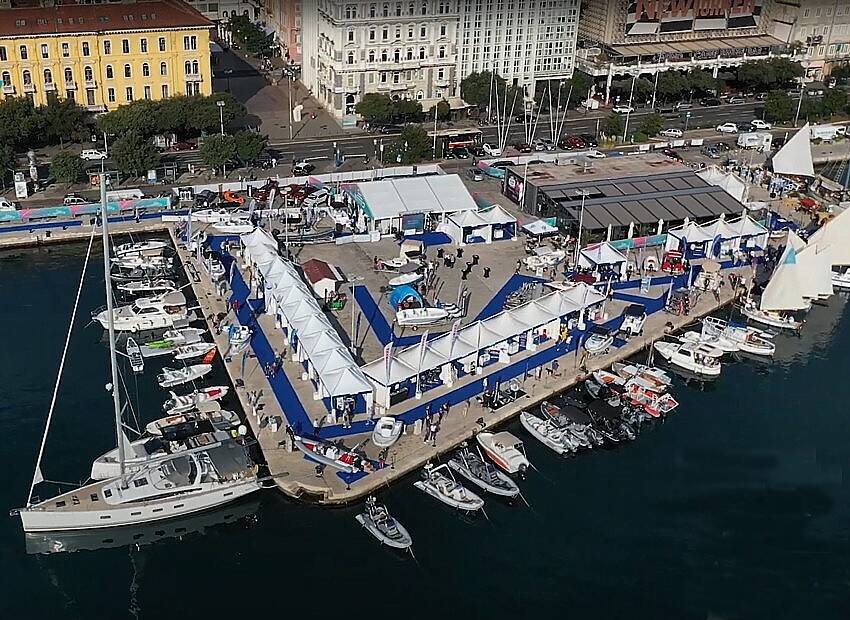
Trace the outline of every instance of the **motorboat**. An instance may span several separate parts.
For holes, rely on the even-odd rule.
[[[609,328],[594,324],[591,328],[584,342],[584,347],[587,352],[592,355],[602,353],[606,353],[610,348],[614,340],[614,335]]]
[[[110,260],[117,270],[131,270],[139,268],[149,270],[162,269],[167,269],[173,267],[174,263],[173,257],[161,256],[130,255],[121,257],[115,257]]]
[[[552,267],[563,261],[566,257],[566,252],[561,249],[556,249],[545,246],[540,248],[536,248],[533,254],[524,259],[525,264],[528,269],[534,271],[538,269]]]
[[[140,346],[143,357],[154,357],[171,354],[176,348],[188,344],[199,342],[205,330],[198,328],[184,328],[180,329],[167,330],[159,337]]]
[[[420,282],[424,278],[423,274],[413,272],[397,276],[389,280],[388,284],[392,287],[397,287],[414,284]]]
[[[654,349],[666,360],[672,364],[700,376],[716,377],[721,374],[720,358],[724,353],[715,347],[704,343],[684,342],[672,342],[660,341],[653,344]]]
[[[671,412],[678,407],[678,402],[668,393],[660,394],[637,383],[629,382],[621,397],[635,406],[639,406],[648,414],[654,418],[661,417]]]
[[[414,482],[414,486],[449,506],[461,510],[472,512],[479,510],[484,507],[484,500],[479,496],[458,483],[454,478],[450,470],[445,464],[435,467],[428,463],[423,470],[421,480]]]
[[[212,430],[211,431],[192,434],[182,433],[176,436],[142,437],[133,442],[122,436],[124,456],[124,472],[134,473],[179,453],[197,451],[213,447],[231,439],[227,432]],[[118,447],[116,447],[93,460],[90,475],[91,480],[104,480],[121,475]]]
[[[393,445],[399,438],[403,430],[404,426],[402,421],[390,416],[385,416],[378,419],[372,433],[372,441],[374,445],[380,448],[387,448]]]
[[[611,400],[598,399],[589,403],[586,408],[587,413],[593,422],[594,428],[610,441],[617,443],[635,439],[637,434],[634,428],[622,419],[622,410],[620,406],[612,404]]]
[[[628,306],[623,313],[623,320],[621,325],[619,331],[629,337],[642,334],[644,326],[648,316],[645,305],[635,303]]]
[[[390,259],[378,259],[376,263],[376,271],[387,271],[398,272],[404,267],[409,265],[410,263],[414,263],[416,269],[419,267],[419,261],[412,261],[406,257],[397,257]]]
[[[204,223],[214,224],[231,223],[237,222],[244,223],[250,221],[250,213],[247,211],[222,208],[214,209],[200,209],[191,213],[192,220]]]
[[[250,343],[253,332],[249,327],[234,324],[230,324],[225,329],[228,335],[229,353],[234,354],[238,353],[244,350],[248,345]]]
[[[722,334],[708,334],[704,332],[688,331],[682,334],[680,339],[684,342],[701,343],[714,347],[725,353],[731,353],[739,351],[740,348],[737,342],[728,338]]]
[[[414,308],[399,310],[396,315],[396,321],[399,326],[413,326],[428,325],[448,319],[448,311],[441,308],[429,307],[427,308]]]
[[[668,373],[660,368],[639,364],[635,364],[616,362],[612,364],[612,371],[621,377],[633,383],[647,388],[659,393],[667,391],[672,384],[672,379]]]
[[[533,437],[556,453],[562,455],[566,452],[575,452],[576,446],[566,437],[567,433],[547,420],[534,416],[530,412],[524,411],[519,416],[520,422],[524,429]]]
[[[169,328],[182,321],[187,321],[189,317],[186,298],[181,291],[166,293],[152,297],[139,298],[131,304],[115,308],[111,312],[115,331],[123,331],[136,332],[154,329]],[[92,313],[92,318],[106,328],[108,324],[108,317],[106,309],[99,309]]]
[[[385,506],[377,503],[375,497],[371,496],[366,499],[365,511],[355,516],[356,520],[373,536],[382,544],[398,549],[409,549],[412,545],[412,539],[407,530],[395,519],[389,513]]]
[[[211,259],[205,262],[205,265],[208,275],[213,282],[220,280],[225,277],[226,271],[222,262],[216,259]]]
[[[170,392],[171,396],[162,406],[163,411],[171,415],[185,412],[196,408],[203,403],[220,400],[229,393],[229,389],[227,386],[212,386],[199,389],[184,395],[177,395],[174,391]]]
[[[211,351],[216,350],[216,344],[207,342],[196,342],[198,343],[187,344],[176,347],[173,351],[174,359],[181,361],[202,357],[206,355]]]
[[[703,331],[710,334],[718,334],[736,343],[740,351],[753,355],[770,356],[774,354],[776,346],[772,339],[772,335],[762,330],[747,326],[733,323],[714,317],[706,317],[703,321]]]
[[[162,387],[167,388],[185,384],[201,378],[210,372],[213,367],[209,364],[196,364],[177,369],[165,367],[157,377],[158,384]]]
[[[120,283],[116,285],[116,289],[127,295],[137,296],[150,295],[156,295],[176,291],[178,287],[172,279],[154,279],[132,280]]]
[[[212,225],[212,229],[217,233],[223,235],[240,235],[250,233],[256,228],[250,221],[245,222],[241,221],[227,221],[225,222],[219,222]]]
[[[797,321],[792,315],[779,311],[767,310],[762,310],[751,301],[747,301],[740,310],[743,315],[754,322],[771,327],[788,330],[797,331],[801,329],[803,324],[801,321]]]
[[[145,426],[145,431],[154,436],[167,436],[183,432],[187,425],[195,429],[203,428],[202,422],[208,422],[210,430],[226,431],[237,427],[240,423],[239,415],[234,412],[216,407],[201,405],[201,409],[194,411],[186,411],[182,413],[171,415],[152,421]],[[208,432],[205,427],[204,431]]]
[[[626,381],[625,379],[611,372],[599,369],[591,373],[592,379],[600,385],[608,386],[610,388],[621,388],[625,385]]]
[[[176,271],[173,265],[160,267],[137,267],[125,269],[113,264],[110,274],[110,279],[114,282],[121,283],[148,280],[167,279],[173,277]]]
[[[560,406],[544,400],[540,407],[540,411],[543,417],[559,428],[569,430],[574,436],[584,438],[587,442],[587,447],[600,446],[604,443],[604,436],[592,425],[593,421],[586,411],[577,405],[567,404]]]
[[[133,372],[140,375],[144,370],[144,360],[139,346],[133,338],[128,338],[126,345],[126,354]]]
[[[350,474],[373,470],[372,465],[368,459],[356,452],[340,446],[334,443],[315,438],[295,437],[294,445],[312,460],[324,465],[337,469]]]
[[[834,288],[841,290],[850,290],[850,268],[848,268],[843,271],[838,272],[834,270],[831,274],[831,280]]]
[[[489,462],[482,458],[480,454],[469,449],[465,441],[459,450],[454,453],[447,463],[450,468],[483,490],[492,494],[504,497],[513,498],[520,494],[520,490],[517,484],[509,477]]]
[[[114,256],[122,258],[133,256],[161,256],[170,246],[168,241],[160,239],[149,239],[141,241],[125,243],[116,246],[113,251]]]
[[[523,473],[531,466],[524,452],[524,446],[521,440],[508,432],[503,431],[496,433],[483,432],[476,435],[476,439],[487,456],[497,465],[508,473]]]

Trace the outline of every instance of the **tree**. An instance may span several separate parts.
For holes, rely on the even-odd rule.
[[[110,154],[118,169],[122,174],[136,177],[141,176],[149,170],[158,167],[160,157],[158,152],[150,141],[136,133],[130,132],[119,137],[112,145]]]
[[[442,121],[450,120],[451,116],[451,106],[444,100],[440,100],[436,106],[436,116],[437,120]],[[433,119],[435,116],[435,110],[432,106],[427,115],[428,119]]]
[[[399,137],[387,146],[384,153],[384,162],[390,164],[394,162],[408,165],[431,159],[433,148],[433,144],[425,130],[421,126],[412,125],[405,128]]]
[[[274,41],[273,36],[267,33],[251,21],[248,16],[244,15],[231,17],[229,23],[230,29],[237,40],[241,42],[247,52],[255,56],[270,56]]]
[[[702,70],[696,70],[689,72],[687,77],[690,90],[698,94],[716,94],[718,86],[718,81],[712,76],[710,72]]]
[[[684,94],[690,90],[690,86],[687,77],[681,73],[676,71],[662,73],[659,77],[657,91],[659,97],[664,101],[673,101],[681,99]]]
[[[63,150],[54,156],[50,164],[50,172],[59,182],[70,184],[76,182],[80,177],[84,168],[84,162],[80,156],[67,150]]]
[[[222,121],[225,128],[237,125],[244,117],[246,113],[244,106],[233,98],[230,93],[216,93],[208,97],[199,95],[185,98],[186,124],[187,130],[193,132],[195,136],[204,131],[210,133],[219,133]],[[218,101],[224,102],[224,106],[219,108]]]
[[[253,131],[243,130],[236,133],[234,137],[235,149],[238,159],[244,163],[255,162],[263,152],[266,147],[268,139],[267,136],[262,136]]]
[[[43,120],[30,100],[26,97],[7,97],[0,104],[0,144],[8,145],[14,148],[27,147],[45,143],[42,130]]]
[[[610,137],[616,138],[622,134],[624,130],[624,122],[622,117],[620,114],[612,113],[604,119],[603,128],[604,133]]]
[[[412,100],[401,99],[401,100],[393,102],[393,111],[392,116],[393,120],[405,122],[418,122],[422,119],[423,113],[422,106],[420,102]]]
[[[847,93],[843,90],[834,88],[826,91],[820,102],[822,116],[827,117],[832,116],[842,111],[846,108],[848,101]]]
[[[375,93],[366,93],[356,105],[355,109],[356,113],[371,122],[380,121],[387,121],[391,118],[393,109],[393,101],[386,95]]]
[[[43,120],[43,129],[45,136],[52,142],[58,141],[61,147],[65,141],[74,141],[85,137],[88,133],[84,126],[88,115],[87,111],[70,99],[51,99],[46,106],[39,108],[39,113]]]
[[[200,152],[201,157],[204,162],[215,170],[222,168],[228,163],[234,160],[236,156],[236,141],[232,136],[224,135],[214,135],[207,138],[202,145]]]
[[[648,137],[654,137],[662,131],[664,127],[664,122],[662,117],[658,114],[651,114],[646,116],[638,129],[638,132],[643,134]]]
[[[17,160],[12,146],[8,144],[0,145],[0,178],[4,181],[8,176],[9,172],[17,167]]]
[[[498,89],[503,93],[505,88],[505,80],[497,75],[495,76],[489,71],[471,73],[461,81],[461,96],[467,103],[475,105],[482,109],[486,109],[492,102],[491,95],[491,85],[495,83]]]
[[[785,92],[776,90],[769,93],[765,101],[764,110],[764,114],[765,120],[776,123],[782,123],[790,121],[794,118],[796,108],[795,103],[789,95]]]
[[[846,83],[850,78],[850,64],[845,63],[841,65],[833,68],[829,76],[833,78],[839,83]]]

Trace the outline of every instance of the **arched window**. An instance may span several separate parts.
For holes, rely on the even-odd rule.
[[[384,2],[382,9],[382,14],[385,18],[389,16],[389,4],[385,3]]]
[[[395,49],[393,59],[394,57],[394,62],[398,63],[401,59],[401,52],[399,49]]]
[[[84,77],[85,81],[89,82],[93,81],[93,71],[92,67],[88,66],[87,65],[84,69]]]
[[[352,65],[354,64],[355,60],[355,56],[354,52],[349,51],[347,55],[347,64]]]
[[[388,54],[387,50],[382,50],[381,53],[381,61],[383,62],[387,62],[388,60]]]
[[[345,15],[346,19],[357,19],[357,5],[345,5]]]
[[[427,1],[423,1],[421,5],[421,13],[422,15],[426,15],[427,13]]]
[[[144,77],[149,77],[150,75],[150,68],[148,63],[143,63],[142,68],[142,73]]]
[[[114,77],[113,68],[111,65],[107,65],[106,68],[106,75],[107,79],[111,79]]]
[[[50,84],[53,82],[52,73],[50,69],[44,69],[44,83],[46,84]]]
[[[369,50],[368,57],[369,64],[370,63],[374,63],[375,61],[375,51],[373,50]]]
[[[410,2],[408,6],[408,14],[410,15],[414,15],[415,13],[415,7],[414,2]]]
[[[162,76],[166,76],[167,74],[167,63],[165,62],[161,62],[160,67],[160,75]]]
[[[420,90],[416,92],[416,98],[417,100],[421,100],[424,99],[424,92]]]
[[[124,74],[125,78],[130,78],[132,74],[131,70],[131,66],[129,64],[125,64],[124,67]]]
[[[2,74],[2,78],[4,85],[11,85],[11,77],[9,72],[7,71],[3,71]]]
[[[395,13],[397,17],[401,17],[402,15],[402,5],[399,1],[396,5]]]
[[[23,82],[24,85],[31,85],[32,83],[32,79],[31,74],[29,70],[24,70],[22,74]]]
[[[192,74],[194,75],[198,75],[200,74],[199,67],[199,63],[197,60],[193,60],[192,63]]]
[[[445,58],[445,54],[446,50],[445,46],[440,46],[438,49],[438,58],[442,59]]]
[[[186,76],[187,75],[191,75],[191,62],[187,60],[184,64],[184,68]]]
[[[412,48],[408,48],[406,51],[406,60],[411,61],[409,60],[413,60],[413,55],[414,53]]]
[[[65,68],[64,71],[64,79],[66,84],[68,84],[73,83],[74,79],[73,78],[73,73],[71,68]]]
[[[377,9],[375,4],[371,4],[369,10],[369,14],[370,18],[375,18],[377,14]]]
[[[420,47],[419,52],[419,58],[420,60],[424,60],[426,56],[426,51],[424,47]]]

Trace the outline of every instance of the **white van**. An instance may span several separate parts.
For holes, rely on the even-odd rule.
[[[842,137],[846,135],[846,126],[840,125],[815,125],[810,127],[811,140],[833,141],[838,137]]]
[[[746,132],[738,135],[737,140],[737,145],[742,148],[751,149],[755,149],[761,151],[766,151],[770,150],[772,139],[772,134],[765,132]]]

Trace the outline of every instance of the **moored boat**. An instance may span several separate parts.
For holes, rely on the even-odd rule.
[[[523,442],[509,432],[503,431],[496,433],[483,432],[476,435],[476,439],[487,456],[497,465],[508,473],[523,473],[531,466],[524,452]]]
[[[156,295],[178,290],[174,280],[161,278],[159,279],[151,279],[133,280],[117,283],[116,289],[127,295]]]
[[[686,342],[704,344],[718,349],[725,353],[730,353],[737,352],[740,348],[737,342],[731,339],[727,338],[722,334],[707,334],[704,332],[688,331],[681,334],[681,341]]]
[[[162,372],[158,375],[157,380],[161,387],[171,387],[191,382],[200,378],[211,372],[212,368],[211,364],[197,364],[178,369],[174,369],[165,367]]]
[[[764,310],[759,308],[752,302],[747,302],[740,310],[743,315],[754,322],[771,327],[796,331],[802,328],[803,323],[797,320],[791,315],[780,311]]]
[[[520,413],[519,420],[524,429],[533,437],[545,446],[562,456],[565,452],[574,452],[575,448],[572,443],[567,440],[564,430],[558,429],[555,425],[548,421],[533,415],[527,411]]]
[[[404,425],[402,421],[390,416],[385,416],[378,419],[372,433],[372,441],[377,447],[384,448],[392,446],[399,438],[403,430]]]
[[[479,510],[484,507],[484,500],[478,495],[464,487],[455,480],[449,468],[445,464],[435,467],[428,463],[423,470],[421,480],[414,482],[414,486],[445,504],[457,509],[472,512]]]
[[[381,543],[397,549],[409,549],[412,544],[412,538],[402,524],[392,517],[385,506],[377,503],[375,497],[371,496],[366,499],[365,511],[355,516],[356,520],[372,535]]]
[[[513,498],[520,494],[519,486],[508,476],[502,472],[492,464],[481,457],[481,455],[469,449],[465,441],[458,451],[454,453],[447,463],[449,467],[480,488],[489,493],[504,497]]]
[[[700,376],[715,377],[721,374],[720,358],[724,353],[715,347],[701,343],[683,342],[670,342],[660,341],[653,344],[654,349],[666,360],[672,364]]]
[[[623,378],[658,392],[663,392],[667,390],[672,383],[672,378],[662,369],[655,367],[639,364],[633,364],[617,362],[612,364],[612,371]]]
[[[198,343],[187,344],[176,347],[173,351],[174,360],[187,360],[202,357],[206,355],[210,352],[216,350],[216,344],[208,342],[196,342]]]
[[[131,368],[134,373],[138,374],[144,372],[144,360],[139,346],[132,337],[127,339],[126,346],[126,354],[129,360]]]
[[[208,403],[201,405],[201,410],[190,410],[182,413],[170,415],[151,422],[146,425],[145,430],[153,436],[168,436],[171,431],[180,432],[182,427],[193,425],[200,428],[199,422],[208,422],[213,430],[226,431],[236,427],[240,424],[239,416],[233,411],[223,410],[215,403]]]
[[[176,414],[191,410],[206,402],[219,400],[228,394],[229,388],[226,386],[211,386],[199,389],[184,395],[178,395],[172,391],[171,396],[163,405],[162,408],[167,414]]]
[[[319,439],[295,436],[294,446],[311,459],[319,463],[351,474],[373,470],[372,464],[365,458],[356,452],[326,441]]]
[[[430,307],[428,308],[414,308],[399,310],[396,314],[396,321],[399,326],[412,326],[427,325],[448,319],[448,311],[442,308]]]

